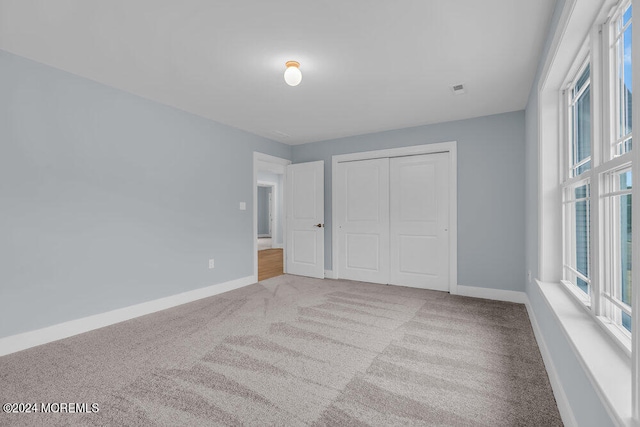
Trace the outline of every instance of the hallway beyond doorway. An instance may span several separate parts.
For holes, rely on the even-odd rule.
[[[264,237],[266,238],[258,238],[258,242],[257,246],[259,251],[272,248],[272,238],[268,238]]]

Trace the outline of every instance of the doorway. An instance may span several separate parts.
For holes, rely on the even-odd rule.
[[[267,239],[269,243],[268,247],[262,247],[259,243],[259,249],[267,249],[271,247],[271,242],[273,241],[274,215],[274,202],[273,197],[275,192],[276,184],[266,183],[260,180],[258,181],[257,196],[257,204],[258,218],[257,222],[258,232],[258,239]]]
[[[263,280],[283,274],[285,270],[284,262],[286,249],[284,212],[285,202],[285,179],[286,165],[291,164],[289,160],[279,158],[256,152],[254,156],[254,256],[254,274],[257,281]]]

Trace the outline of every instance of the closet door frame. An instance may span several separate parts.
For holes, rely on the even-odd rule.
[[[332,219],[337,217],[337,166],[339,162],[376,159],[378,158],[395,157],[449,152],[449,258],[450,262],[449,269],[449,292],[457,295],[457,141],[445,142],[362,152],[332,156]],[[338,232],[337,227],[332,227],[332,271],[331,277],[340,278],[339,263],[339,257]]]

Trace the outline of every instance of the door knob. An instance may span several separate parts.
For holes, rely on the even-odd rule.
[[[320,228],[324,227],[324,224],[319,223],[314,226]]]

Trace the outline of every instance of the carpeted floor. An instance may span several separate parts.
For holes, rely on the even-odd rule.
[[[0,414],[0,425],[208,425],[349,425],[554,426],[562,424],[524,305],[461,297],[439,292],[337,280],[321,280],[283,275],[247,287],[0,358],[0,402],[98,402],[100,412],[83,414]]]

